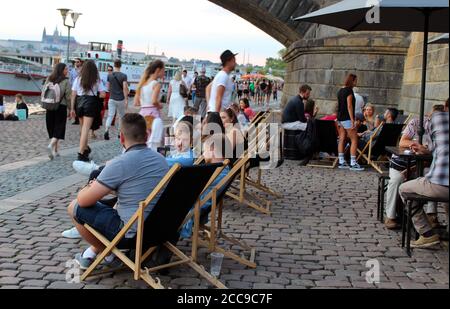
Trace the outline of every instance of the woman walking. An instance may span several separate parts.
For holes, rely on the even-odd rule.
[[[46,111],[46,126],[50,141],[48,148],[49,158],[52,160],[59,155],[59,141],[65,139],[68,108],[71,96],[71,86],[68,77],[69,69],[67,65],[63,63],[59,63],[54,68],[53,72],[47,79],[46,83],[58,84],[60,89],[60,101],[58,109],[54,111]]]
[[[141,115],[146,119],[148,132],[149,132],[149,138],[147,142],[148,147],[157,152],[157,148],[163,146],[164,136],[164,125],[161,116],[162,105],[161,102],[161,83],[157,80],[164,78],[165,70],[164,61],[156,60],[147,67],[141,80],[137,88],[135,99],[135,107],[141,107]]]
[[[356,100],[353,89],[357,84],[357,76],[351,73],[347,78],[344,86],[338,93],[338,112],[339,134],[339,169],[349,169],[355,171],[363,171],[364,169],[360,167],[356,159],[359,139],[357,134],[357,130],[355,122],[355,114]],[[351,146],[350,150],[351,156],[351,162],[349,166],[345,159],[345,148],[348,137],[351,141]]]
[[[100,94],[100,98],[105,98],[106,89],[100,79],[99,73],[95,62],[91,61],[88,61],[84,63],[79,76],[75,80],[72,86],[71,106],[70,117],[72,118],[79,117],[81,129],[80,146],[78,156],[78,161],[89,162],[89,157],[91,150],[88,144],[89,136],[89,132],[98,113],[100,113],[98,92]],[[75,109],[76,96],[80,96],[80,100],[76,110]]]
[[[180,89],[182,85],[187,86],[183,83],[181,72],[177,72],[174,78],[170,83],[168,93],[168,99],[167,101],[169,105],[169,111],[168,116],[174,119],[174,122],[184,115],[184,108],[186,105],[186,100],[182,97],[180,93]]]

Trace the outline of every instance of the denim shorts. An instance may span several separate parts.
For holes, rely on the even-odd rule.
[[[351,130],[352,128],[352,121],[350,120],[347,121],[341,121],[340,120],[339,125],[342,127],[347,130]]]
[[[86,224],[94,229],[111,241],[115,238],[124,226],[124,224],[119,215],[117,211],[111,207],[98,202],[93,207],[83,208],[76,204],[74,210],[74,217],[77,222],[82,225]]]

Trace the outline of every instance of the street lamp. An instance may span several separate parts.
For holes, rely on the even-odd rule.
[[[67,52],[67,64],[70,60],[70,33],[72,28],[75,28],[77,22],[79,18],[82,14],[81,13],[73,12],[72,10],[64,8],[62,8],[57,10],[60,11],[60,12],[63,19],[64,27],[65,25],[68,29],[68,33]],[[69,15],[72,21],[72,24],[68,23],[68,19]]]

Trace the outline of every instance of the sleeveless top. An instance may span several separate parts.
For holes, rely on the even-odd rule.
[[[147,111],[145,112],[150,114],[148,115],[152,115],[155,117],[159,118],[160,116],[160,112],[158,108],[154,106],[152,101],[153,99],[153,89],[156,85],[159,82],[155,80],[142,87],[140,99],[141,103],[141,107]],[[159,98],[160,99],[161,98],[161,94],[160,93]]]

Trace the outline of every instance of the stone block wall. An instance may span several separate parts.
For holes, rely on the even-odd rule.
[[[284,58],[288,64],[284,94],[282,105],[286,103],[289,98],[297,94],[300,84],[308,83],[313,89],[313,97],[317,102],[321,110],[321,114],[332,113],[336,106],[337,102],[336,94],[343,84],[348,73],[354,73],[358,75],[359,83],[358,90],[360,94],[367,96],[369,101],[382,109],[389,106],[398,106],[401,95],[405,58],[410,44],[409,36],[401,33],[360,33],[341,35],[327,38],[297,41],[288,50]]]
[[[411,45],[408,51],[407,57],[405,62],[403,87],[401,92],[400,109],[404,109],[408,113],[418,114],[419,110],[422,73],[423,45],[423,34],[414,32],[411,36]],[[449,44],[443,44],[441,45],[429,45],[427,78],[426,99],[426,112],[430,112],[434,104],[442,104],[449,96]],[[438,35],[429,35],[432,38]]]

